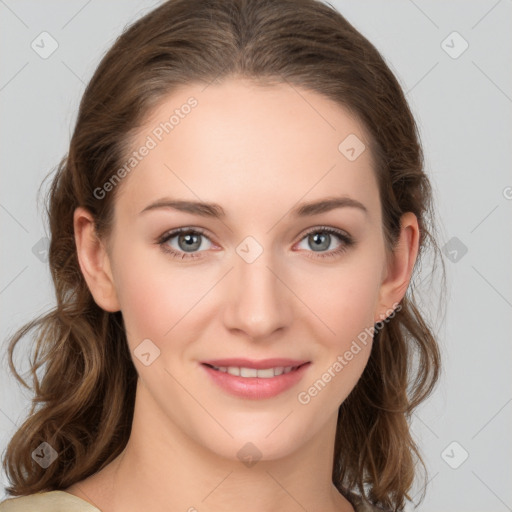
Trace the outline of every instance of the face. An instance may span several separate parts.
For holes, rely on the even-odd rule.
[[[150,147],[118,186],[109,258],[113,285],[125,324],[130,349],[146,398],[158,417],[205,448],[233,460],[241,446],[250,440],[268,460],[289,454],[323,432],[364,371],[371,349],[371,337],[363,336],[388,308],[382,306],[381,285],[387,270],[379,194],[367,138],[362,125],[343,108],[318,94],[282,84],[266,88],[237,79],[219,85],[191,86],[174,93],[153,111],[138,136],[133,148]],[[328,200],[340,200],[315,207],[306,206]],[[177,108],[171,129],[165,124]],[[191,96],[195,106],[184,107]],[[193,202],[211,205],[190,207]]]

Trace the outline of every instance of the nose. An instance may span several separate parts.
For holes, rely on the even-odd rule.
[[[294,295],[286,286],[286,273],[268,251],[264,251],[255,261],[249,262],[235,253],[234,258],[234,268],[228,277],[228,284],[226,288],[226,307],[224,311],[224,323],[227,329],[241,331],[252,339],[263,339],[272,335],[275,331],[286,328],[291,323]]]

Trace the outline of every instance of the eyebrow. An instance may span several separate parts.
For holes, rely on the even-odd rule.
[[[223,208],[218,204],[166,198],[162,198],[146,206],[139,214],[158,209],[171,209],[205,217],[220,218],[225,218],[226,214]],[[302,217],[311,216],[330,211],[338,208],[349,207],[358,209],[367,215],[369,210],[360,202],[350,197],[330,197],[307,203],[301,203],[290,212],[293,217]]]

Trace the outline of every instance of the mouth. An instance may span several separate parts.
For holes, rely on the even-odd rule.
[[[295,386],[302,378],[307,368],[311,365],[311,361],[301,361],[286,359],[277,359],[261,361],[237,360],[232,359],[203,362],[200,365],[216,385],[222,390],[233,396],[246,399],[264,399],[274,397]]]
[[[213,369],[213,370],[244,378],[257,378],[268,379],[292,372],[309,363],[306,362],[295,366],[278,366],[266,368],[258,368],[239,366],[217,366],[206,363],[203,364]]]

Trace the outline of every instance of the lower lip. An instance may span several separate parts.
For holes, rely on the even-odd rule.
[[[213,381],[222,389],[235,396],[247,399],[264,399],[273,397],[289,389],[299,382],[307,369],[311,363],[306,363],[297,369],[285,374],[270,378],[244,377],[235,376],[227,373],[215,370],[208,366],[201,364]]]

